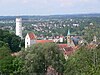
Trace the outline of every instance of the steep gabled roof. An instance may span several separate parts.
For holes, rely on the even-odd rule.
[[[32,40],[36,39],[36,37],[34,33],[30,32],[31,33],[28,33],[30,39]]]

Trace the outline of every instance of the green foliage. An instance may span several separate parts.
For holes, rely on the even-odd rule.
[[[22,68],[24,64],[24,63],[21,59],[20,61],[20,57],[16,57],[13,61],[12,63],[12,67],[13,71],[12,73],[13,75],[17,74],[15,75],[20,74],[24,73],[22,72],[23,70],[23,68]]]
[[[22,39],[21,42],[21,47],[24,47],[25,49],[25,39]]]
[[[0,30],[0,41],[4,41],[2,42],[0,42],[0,46],[1,46],[5,43],[8,44],[9,48],[13,51],[11,52],[16,52],[20,50],[20,47],[19,46],[21,41],[20,37],[19,37],[12,33],[9,33],[9,31]]]
[[[2,41],[0,41],[0,47],[7,46],[7,44]]]
[[[13,61],[14,57],[12,57],[10,53],[11,53],[9,48],[7,47],[1,47],[0,50],[0,73],[2,74],[6,74],[6,75],[11,73],[12,71],[13,73],[12,66],[12,59]]]
[[[67,61],[65,68],[66,68],[65,73],[65,75],[99,75],[100,73],[100,50],[98,49],[94,49],[92,50],[84,48],[81,48],[81,49],[75,52],[75,54],[74,54],[70,57],[69,58]]]
[[[16,52],[20,50],[21,50],[20,45],[20,43],[21,39],[15,35],[12,35],[12,36],[11,40],[9,44],[10,48],[12,51],[12,52]]]
[[[48,66],[53,66],[53,67],[57,72],[62,73],[64,72],[64,65],[65,61],[64,57],[62,53],[58,48],[56,45],[56,44],[51,43],[47,43],[45,44],[38,44],[34,45],[30,48],[29,48],[25,51],[23,51],[21,57],[20,55],[20,60],[24,61],[23,71],[21,72],[26,73],[37,73],[41,75],[42,73],[44,75],[46,73]]]

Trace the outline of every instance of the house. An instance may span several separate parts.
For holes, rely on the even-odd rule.
[[[66,58],[67,60],[67,57],[73,53],[77,48],[76,49],[78,42],[77,44],[78,40],[76,40],[77,38],[76,37],[72,37],[69,30],[68,29],[67,40],[67,44],[57,44],[61,51],[62,51]],[[34,44],[41,43],[42,44],[52,42],[54,42],[54,40],[38,40],[35,34],[31,32],[32,33],[28,33],[25,38],[25,48],[27,48],[33,45]],[[63,38],[65,37],[61,36],[60,38],[60,42],[63,42]]]
[[[65,42],[64,41],[64,36],[60,36],[59,41],[61,43]]]
[[[53,42],[53,40],[37,40],[37,38],[35,34],[31,32],[29,34],[28,32],[25,38],[25,48],[27,48],[33,45],[33,44],[42,43],[42,44],[45,43]]]
[[[68,59],[68,55],[69,56],[75,52],[78,48],[78,46],[73,47],[69,46],[67,45],[69,44],[57,44],[59,48],[63,53],[65,57],[66,61]]]
[[[78,46],[73,47],[69,46],[67,45],[69,44],[57,44],[61,51],[62,49],[65,55],[67,55],[65,54],[69,55],[79,48]]]
[[[25,48],[29,47],[34,44],[36,43],[36,35],[34,33],[30,32],[29,34],[28,32],[25,38]]]

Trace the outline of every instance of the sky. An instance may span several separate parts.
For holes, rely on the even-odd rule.
[[[14,16],[25,15],[56,15],[71,14],[77,14],[92,13],[100,13],[100,0],[0,0],[0,16],[12,16],[16,15]]]

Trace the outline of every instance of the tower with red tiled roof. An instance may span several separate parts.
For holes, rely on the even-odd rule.
[[[28,32],[25,38],[25,48],[27,48],[36,43],[36,35],[34,33],[30,32],[29,34]]]

